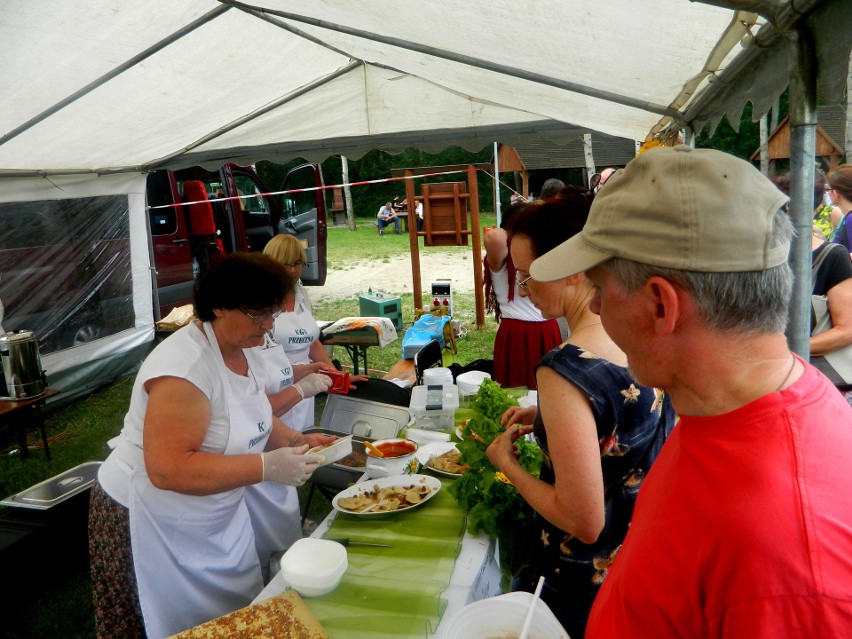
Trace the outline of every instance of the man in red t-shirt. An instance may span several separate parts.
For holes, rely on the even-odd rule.
[[[640,384],[665,388],[681,418],[642,485],[627,538],[609,569],[591,612],[585,638],[677,638],[852,637],[852,492],[847,487],[852,460],[852,408],[820,372],[788,350],[785,332],[793,275],[786,261],[793,230],[784,208],[787,198],[748,163],[718,151],[680,146],[649,150],[610,177],[594,201],[585,230],[531,264],[530,275],[540,281],[558,280],[584,271],[598,289],[590,305],[598,311],[605,329],[627,356],[631,371]]]

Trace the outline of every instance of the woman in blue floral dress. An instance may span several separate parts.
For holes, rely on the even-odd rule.
[[[542,597],[573,639],[582,639],[591,604],[627,533],[638,489],[676,420],[669,399],[661,390],[636,385],[626,367],[626,359],[601,326],[600,320],[590,307],[596,290],[583,274],[551,282],[534,281],[528,276],[531,262],[582,229],[592,197],[589,192],[568,187],[554,200],[527,208],[512,225],[512,251],[522,295],[528,295],[545,317],[565,316],[572,333],[567,341],[544,356],[537,368],[538,407],[512,408],[502,417],[508,431],[492,443],[487,452],[490,461],[504,473],[537,514],[513,551],[513,589],[533,592],[541,575],[546,579]],[[513,455],[514,440],[532,431],[545,456],[538,479],[521,468]]]

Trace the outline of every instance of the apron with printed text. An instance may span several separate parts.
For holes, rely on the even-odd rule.
[[[133,555],[141,606],[149,639],[166,637],[249,604],[263,587],[262,578],[243,487],[208,496],[187,495],[154,487],[143,469],[137,468],[131,476],[130,517]],[[249,367],[249,374],[257,390],[246,396],[235,396],[231,389],[223,359],[210,324],[205,322],[203,326],[209,342],[214,351],[225,393],[230,425],[228,440],[224,454],[260,453],[264,449],[272,428],[272,411],[263,389]]]
[[[266,571],[272,555],[285,550],[294,542],[302,537],[299,497],[295,487],[268,481],[246,487],[245,498],[255,535],[255,541],[262,568]],[[267,381],[266,392],[272,395],[293,384],[294,379],[292,367],[284,349],[268,334],[261,352],[267,372]],[[296,426],[285,421],[292,429]]]
[[[319,327],[310,312],[283,312],[276,318],[274,328],[274,338],[283,348],[291,364],[310,364],[310,347],[319,337]],[[314,397],[304,399],[281,417],[282,421],[293,429],[300,430],[313,427],[315,418],[314,407]]]

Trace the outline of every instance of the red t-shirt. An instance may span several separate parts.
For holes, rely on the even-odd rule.
[[[849,485],[852,472],[852,410],[840,393],[810,365],[801,379],[784,391],[772,393],[727,414],[710,417],[682,417],[645,480],[638,498],[631,527],[594,603],[587,630],[586,639],[619,638],[707,638],[852,637],[852,490]]]

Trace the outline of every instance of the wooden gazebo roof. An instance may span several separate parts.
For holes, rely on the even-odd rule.
[[[815,157],[820,158],[828,158],[829,171],[836,167],[841,161],[845,154],[845,111],[842,106],[819,106],[817,111],[816,148]],[[767,154],[770,161],[790,158],[790,137],[789,116],[786,116],[779,124],[769,137]],[[750,160],[757,161],[761,159],[760,148],[752,154]]]

